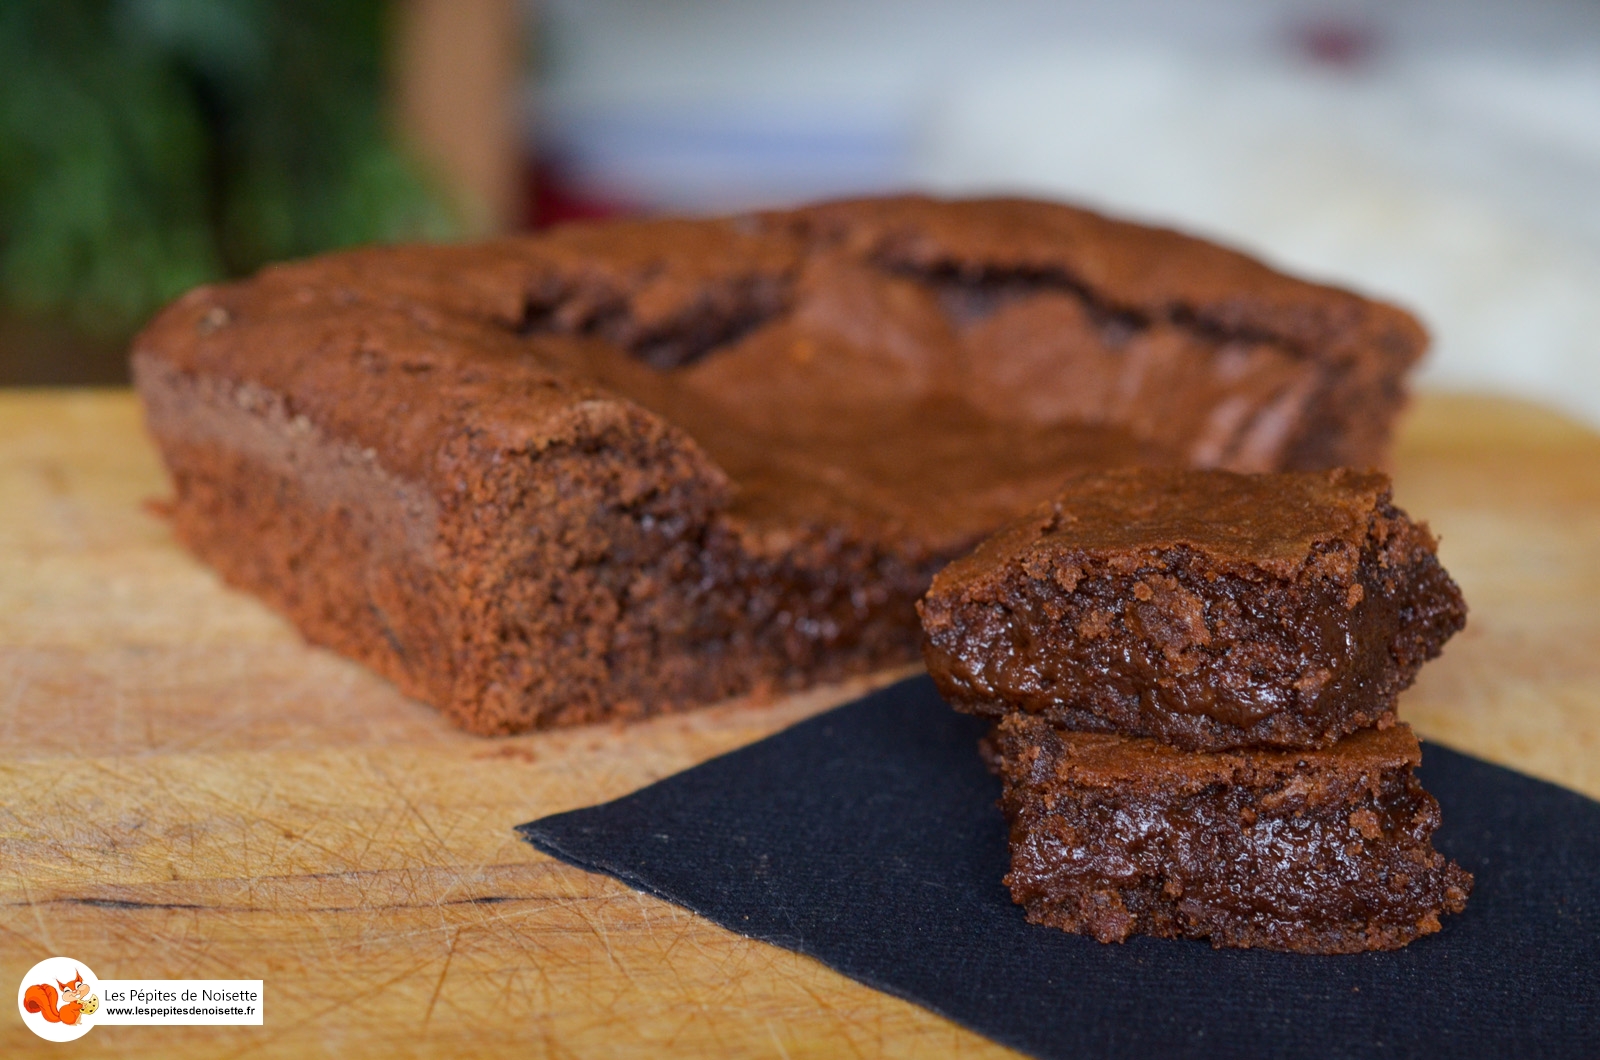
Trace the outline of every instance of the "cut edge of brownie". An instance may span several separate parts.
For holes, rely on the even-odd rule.
[[[1437,558],[1432,533],[1393,505],[1384,476],[1350,471],[1250,477],[1221,472],[1133,469],[1077,476],[1058,499],[1003,530],[938,574],[918,608],[924,624],[924,659],[941,692],[957,709],[993,717],[1014,711],[1036,713],[1070,729],[1155,737],[1191,750],[1323,746],[1363,727],[1392,724],[1396,697],[1465,622],[1465,602]],[[1313,511],[1313,532],[1293,541],[1277,540],[1270,526],[1238,529],[1249,513],[1230,513],[1231,526],[1189,528],[1159,507],[1149,519],[1168,533],[1149,534],[1104,511],[1080,530],[1062,530],[1098,487],[1152,481],[1150,505],[1173,481],[1220,492],[1246,483],[1254,495],[1282,489],[1287,507],[1304,506],[1325,484],[1350,510]]]
[[[1252,947],[1325,954],[1395,949],[1441,929],[1440,915],[1462,911],[1473,884],[1472,876],[1432,848],[1431,837],[1441,821],[1438,805],[1412,775],[1421,751],[1408,726],[1363,730],[1323,751],[1183,752],[1148,738],[1065,732],[1038,718],[1012,715],[998,723],[993,741],[1004,789],[1002,804],[1010,823],[1012,860],[1005,882],[1031,922],[1118,943],[1135,934],[1210,940],[1215,947]]]
[[[680,433],[626,402],[589,402],[586,415],[552,430],[536,450],[441,454],[475,471],[459,474],[459,490],[444,495],[385,469],[374,450],[332,440],[281,396],[261,387],[187,375],[152,356],[133,360],[148,419],[173,472],[169,519],[176,537],[236,587],[249,590],[292,619],[306,638],[370,666],[407,693],[435,704],[465,729],[485,735],[651,714],[754,692],[788,690],[909,663],[915,656],[915,601],[937,561],[837,534],[796,532],[776,547],[717,517],[727,484]]]

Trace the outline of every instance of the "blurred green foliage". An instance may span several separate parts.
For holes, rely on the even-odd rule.
[[[393,141],[386,124],[384,96],[388,4],[372,0],[0,0],[0,301],[9,312],[64,317],[92,335],[125,336],[159,305],[197,283],[251,271],[266,261],[364,242],[452,237],[459,229],[445,197]]]

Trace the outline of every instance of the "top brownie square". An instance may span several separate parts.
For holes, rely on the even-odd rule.
[[[1393,722],[1395,697],[1466,619],[1462,595],[1436,558],[1433,535],[1391,504],[1389,480],[1382,473],[1349,471],[1261,474],[1147,468],[1085,473],[1072,477],[1055,500],[1013,523],[938,574],[920,606],[928,668],[946,698],[963,711],[996,716],[1018,711],[1042,716],[1067,729],[1150,736],[1190,750],[1322,747],[1357,729]]]

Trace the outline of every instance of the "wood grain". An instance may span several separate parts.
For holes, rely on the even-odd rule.
[[[127,392],[0,392],[0,983],[10,984],[46,954],[76,955],[106,978],[265,978],[265,1028],[99,1028],[72,1048],[83,1055],[304,1056],[368,1053],[398,1056],[1000,1056],[1006,1051],[915,1007],[857,985],[800,956],[734,936],[674,907],[549,860],[513,837],[513,823],[614,796],[765,735],[858,693],[873,682],[640,723],[489,741],[462,735],[361,668],[302,644],[287,625],[252,599],[230,591],[178,549],[144,502],[166,488]],[[1600,440],[1543,409],[1482,398],[1433,396],[1418,403],[1398,452],[1397,499],[1443,535],[1442,553],[1473,607],[1470,624],[1400,703],[1426,736],[1600,796]],[[0,1019],[0,1056],[47,1052],[10,1011]]]

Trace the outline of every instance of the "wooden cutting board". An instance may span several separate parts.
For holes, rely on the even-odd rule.
[[[513,837],[512,824],[609,798],[770,733],[865,690],[872,681],[763,703],[738,703],[635,725],[493,740],[464,736],[360,667],[301,643],[292,629],[253,599],[231,591],[179,549],[143,503],[166,488],[128,392],[0,392],[0,984],[7,992],[33,962],[53,953],[79,957],[105,978],[264,978],[264,1028],[98,1028],[72,1048],[76,1056],[593,1056],[1003,1055],[1007,1051],[915,1007],[853,983],[798,955],[738,937],[667,904],[547,859]],[[1401,711],[1428,737],[1600,796],[1600,438],[1540,408],[1491,399],[1433,396],[1418,402],[1397,452],[1397,500],[1443,535],[1442,555],[1473,607],[1469,625],[1401,700]],[[0,1020],[0,1056],[49,1052],[8,1007]]]

